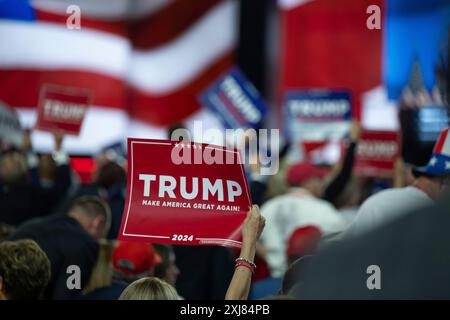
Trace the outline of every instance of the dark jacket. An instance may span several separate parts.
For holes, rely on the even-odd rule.
[[[177,279],[176,288],[180,296],[186,299],[217,300],[223,300],[234,272],[234,262],[231,250],[223,247],[203,246],[174,246],[174,250],[176,257],[176,264],[180,271],[180,275]]]
[[[93,291],[81,296],[79,300],[118,300],[120,296],[127,286],[127,284],[123,282],[114,281],[111,285],[106,287],[98,288]]]
[[[12,240],[29,238],[35,240],[42,249],[47,255],[51,264],[51,279],[46,292],[46,298],[55,299],[72,299],[78,297],[88,281],[95,263],[97,259],[99,248],[97,241],[87,233],[77,221],[67,216],[53,216],[45,218],[32,220],[26,223],[17,229],[15,233],[10,237]],[[72,265],[78,266],[81,272],[80,277],[81,288],[69,290],[67,286],[67,279],[75,273],[67,273],[68,267]]]
[[[66,194],[71,184],[70,165],[62,165],[57,167],[56,179],[53,187],[44,187],[35,182],[27,181],[13,186],[5,185],[0,182],[0,222],[6,223],[10,225],[17,226],[28,220],[50,214],[53,209]]]

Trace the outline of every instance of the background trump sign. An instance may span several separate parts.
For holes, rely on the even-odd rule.
[[[357,154],[355,166],[355,170],[358,175],[390,178],[394,175],[394,168],[395,162],[400,155],[400,138],[397,132],[385,131],[363,131],[357,149]]]
[[[88,90],[51,85],[43,85],[41,89],[38,110],[38,117],[36,127],[36,129],[47,131],[61,131],[67,134],[79,135],[87,108],[89,107],[91,96]]]
[[[241,225],[251,204],[245,175],[238,151],[228,148],[196,143],[139,139],[129,138],[128,142],[129,164],[126,203],[119,238],[124,240],[191,245],[221,245],[233,247],[241,247]]]

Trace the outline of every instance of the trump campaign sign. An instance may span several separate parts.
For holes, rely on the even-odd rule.
[[[321,145],[335,144],[340,140],[346,136],[349,131],[352,114],[352,104],[350,92],[345,90],[311,89],[309,90],[293,90],[286,93],[284,102],[285,132],[289,139],[294,142],[294,147],[291,155],[293,161],[297,161],[308,157],[308,145],[317,147]],[[319,162],[330,162],[329,156],[323,159],[315,159]],[[334,162],[339,159],[339,155],[332,157]]]
[[[393,176],[393,172],[396,159],[400,156],[400,150],[399,135],[397,132],[389,131],[363,131],[357,147],[357,154],[356,158],[355,171],[358,175],[389,178]]]
[[[258,128],[260,125],[267,111],[267,107],[259,92],[238,68],[232,68],[230,71],[219,79],[202,93],[199,97],[200,103],[211,110],[219,116],[224,126],[229,129],[248,128]]]
[[[124,240],[189,245],[219,245],[233,247],[241,247],[241,225],[251,204],[245,173],[239,152],[229,148],[197,143],[128,138],[128,153],[129,157],[126,201],[119,238]]]
[[[66,134],[79,135],[84,118],[84,117],[91,100],[91,96],[89,90],[52,85],[43,85],[41,89],[37,113],[37,117],[36,129],[51,132],[60,131]]]

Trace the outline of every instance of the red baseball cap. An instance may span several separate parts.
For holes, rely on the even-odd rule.
[[[161,257],[156,252],[153,246],[149,243],[135,242],[120,242],[114,250],[112,257],[112,263],[114,269],[128,275],[136,275],[144,273],[151,270],[156,265],[162,262]]]
[[[295,186],[301,184],[306,181],[312,178],[324,178],[328,174],[327,170],[315,166],[309,162],[301,162],[291,165],[287,171],[286,175],[286,179],[289,185]]]
[[[288,244],[286,254],[288,257],[297,256],[301,256],[311,254],[321,239],[322,235],[320,229],[315,226],[311,225],[307,225],[296,229],[293,231],[288,240]]]

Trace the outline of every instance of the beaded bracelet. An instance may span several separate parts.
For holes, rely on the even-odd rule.
[[[243,261],[247,263],[253,267],[255,270],[256,268],[256,264],[253,262],[245,258],[241,257],[237,258],[235,261],[237,264],[239,261]]]

